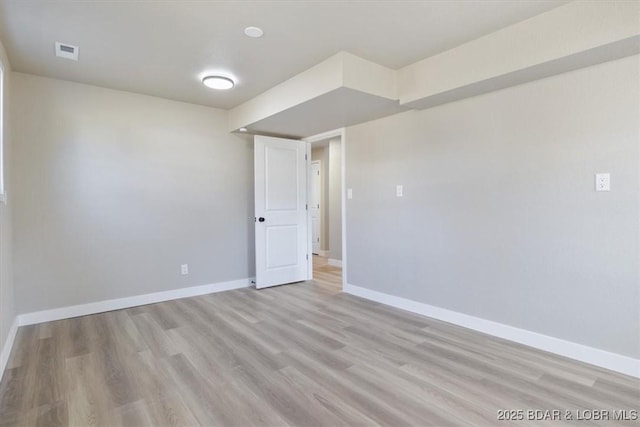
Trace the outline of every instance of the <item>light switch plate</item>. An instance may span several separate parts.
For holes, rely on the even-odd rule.
[[[352,199],[353,197],[353,192],[351,188],[350,188],[348,189],[347,190],[347,199]]]
[[[403,185],[397,185],[396,188],[396,196],[399,197],[403,197]]]
[[[600,192],[606,191],[610,191],[611,187],[610,184],[610,174],[608,173],[597,173],[595,176],[595,191]]]

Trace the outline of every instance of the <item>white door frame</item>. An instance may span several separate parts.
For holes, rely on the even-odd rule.
[[[342,241],[342,284],[343,290],[347,280],[347,257],[346,244],[347,240],[346,223],[346,155],[346,133],[345,128],[341,128],[301,139],[307,143],[307,165],[308,177],[307,181],[308,189],[308,203],[310,202],[309,195],[311,192],[311,143],[333,138],[340,137],[341,143],[341,215],[342,223],[341,227]],[[311,214],[311,211],[307,209],[308,231],[308,253],[312,254]],[[313,280],[313,261],[311,255],[308,261],[308,280]]]

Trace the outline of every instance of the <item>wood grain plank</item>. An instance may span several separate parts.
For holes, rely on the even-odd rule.
[[[315,281],[259,290],[241,289],[20,328],[0,389],[0,426],[389,426],[477,426],[512,425],[496,420],[497,409],[611,409],[640,410],[640,380],[484,334],[341,293],[341,269],[327,265],[326,259],[314,257]],[[581,420],[580,425],[616,425],[611,421]],[[548,426],[550,422],[526,421],[527,426]],[[561,420],[552,425],[575,425]]]

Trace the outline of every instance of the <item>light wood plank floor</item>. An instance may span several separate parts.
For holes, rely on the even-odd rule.
[[[0,388],[0,425],[51,426],[63,425],[86,426],[285,426],[410,426],[492,426],[513,424],[497,420],[498,409],[546,410],[639,409],[640,384],[638,380],[341,293],[340,270],[317,261],[314,281],[262,290],[243,289],[20,328],[14,350]],[[617,425],[611,421],[573,421],[566,425]],[[524,421],[515,425],[559,425],[548,421]],[[623,425],[639,425],[637,420]]]

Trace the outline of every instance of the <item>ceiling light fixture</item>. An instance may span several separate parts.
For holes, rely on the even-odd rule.
[[[235,83],[232,79],[227,77],[216,75],[205,76],[202,80],[202,83],[206,86],[212,89],[221,90],[226,90],[230,89],[234,87]]]
[[[258,27],[249,26],[251,27],[246,27],[244,30],[245,35],[252,38],[258,38],[262,37],[264,33],[262,29]]]
[[[240,130],[238,131],[243,132],[247,132],[247,128],[243,127],[242,127],[238,129]]]

